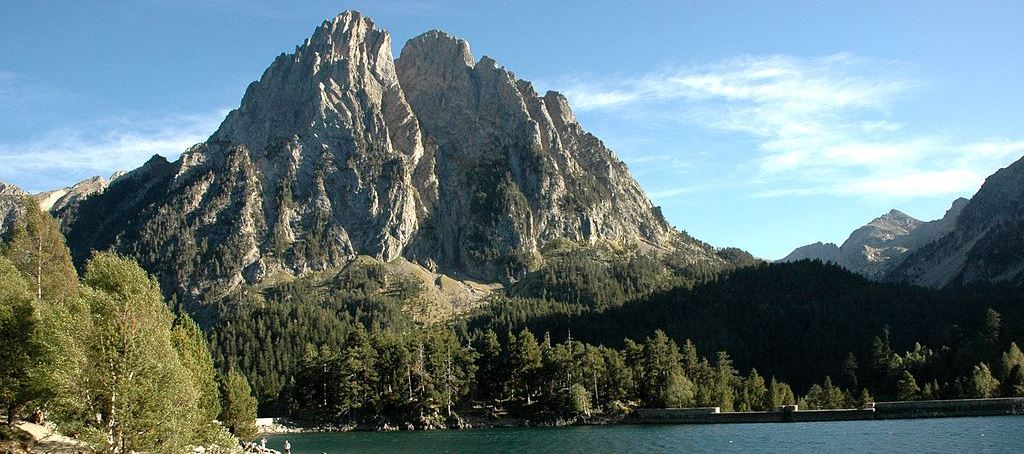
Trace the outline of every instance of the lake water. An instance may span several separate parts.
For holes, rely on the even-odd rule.
[[[819,453],[840,452],[919,452],[1024,453],[1024,416],[810,423],[634,426],[599,426],[556,428],[483,429],[459,431],[406,432],[361,432],[318,434],[295,434],[268,436],[268,447],[280,450],[285,439],[292,441],[292,454],[345,453],[470,453],[494,454],[505,453],[603,453],[754,452]]]

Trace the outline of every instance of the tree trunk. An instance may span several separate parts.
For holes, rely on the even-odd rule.
[[[37,295],[38,300],[42,300],[41,290],[42,262],[42,242],[41,237],[37,242],[37,265],[36,273]]]
[[[9,426],[13,426],[14,422],[18,419],[18,415],[23,411],[24,406],[16,403],[10,403],[7,409],[8,413],[7,418],[7,423]]]

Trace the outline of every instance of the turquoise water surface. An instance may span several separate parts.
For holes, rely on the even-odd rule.
[[[285,439],[290,440],[293,454],[344,453],[543,453],[592,453],[759,452],[816,453],[845,452],[923,452],[1024,453],[1024,416],[900,420],[764,424],[688,425],[635,426],[628,425],[555,428],[482,429],[457,431],[407,432],[360,432],[317,434],[295,434],[268,436],[268,447],[280,450]]]

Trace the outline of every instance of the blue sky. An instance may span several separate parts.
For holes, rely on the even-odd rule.
[[[986,176],[1024,155],[1024,1],[691,2],[389,2],[193,0],[105,1],[0,1],[0,179],[34,191],[63,186],[92,175],[137,167],[155,152],[173,158],[191,144],[204,140],[277,54],[291,51],[324,19],[347,9],[359,9],[392,33],[396,56],[407,39],[435,27],[468,40],[476,58],[487,55],[539,87],[565,92],[583,125],[616,151],[673,224],[714,245],[742,247],[763,258],[779,258],[797,246],[819,240],[841,242],[852,229],[895,207],[926,221],[940,216],[955,197],[972,195]]]

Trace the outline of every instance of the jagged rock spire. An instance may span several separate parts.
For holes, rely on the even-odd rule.
[[[321,24],[293,53],[278,56],[208,141],[186,150],[175,163],[153,162],[116,180],[107,191],[86,201],[69,218],[73,252],[80,256],[93,249],[113,248],[138,257],[147,269],[161,275],[166,289],[191,299],[210,290],[256,282],[276,273],[294,274],[340,266],[360,254],[386,260],[404,256],[439,271],[491,280],[514,280],[537,262],[541,246],[555,239],[626,242],[652,249],[686,248],[693,260],[720,261],[713,250],[673,231],[617,157],[577,122],[565,98],[552,91],[540,97],[532,86],[486,56],[475,62],[467,42],[436,30],[409,40],[397,61],[392,59],[391,36],[357,11],[347,11]]]

